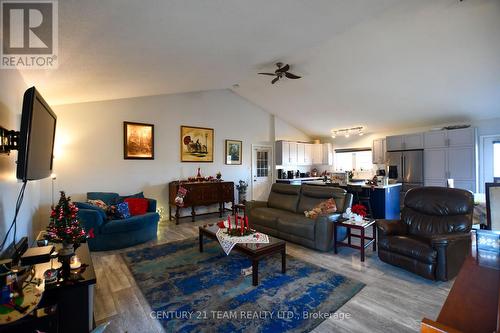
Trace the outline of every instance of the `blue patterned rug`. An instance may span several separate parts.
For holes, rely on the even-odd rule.
[[[159,319],[166,332],[308,332],[325,320],[325,316],[333,313],[363,288],[364,284],[287,255],[287,274],[281,274],[281,258],[279,254],[259,263],[259,283],[257,287],[252,286],[252,277],[241,275],[240,269],[250,267],[251,263],[245,256],[233,251],[227,257],[216,241],[206,240],[203,254],[199,252],[197,238],[127,252],[122,255],[143,294],[154,312],[149,317]]]

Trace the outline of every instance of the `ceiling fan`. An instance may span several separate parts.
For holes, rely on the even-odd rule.
[[[284,65],[283,63],[279,62],[275,65],[279,68],[273,73],[267,73],[261,72],[263,73],[257,73],[262,75],[277,76],[270,83],[275,84],[278,80],[283,78],[284,77],[291,79],[298,79],[302,77],[296,75],[289,72],[290,67],[288,64]]]

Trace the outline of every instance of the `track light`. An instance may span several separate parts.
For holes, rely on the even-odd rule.
[[[332,135],[331,136],[334,140],[338,135],[342,135],[346,138],[349,138],[351,134],[357,134],[360,136],[364,135],[364,127],[360,126],[357,127],[340,129],[336,130],[331,130]]]

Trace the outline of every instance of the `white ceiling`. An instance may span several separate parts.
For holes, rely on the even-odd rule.
[[[26,70],[21,72],[27,84],[36,84],[50,103],[59,104],[204,90],[230,88],[235,83],[241,85],[233,91],[312,135],[327,135],[330,129],[363,125],[371,131],[481,118],[500,116],[500,1],[496,0],[310,0],[147,0],[67,0],[59,2],[59,70]],[[294,73],[304,77],[299,80],[283,81],[274,86],[269,85],[270,77],[255,75],[260,70],[272,70],[277,59],[292,64]]]

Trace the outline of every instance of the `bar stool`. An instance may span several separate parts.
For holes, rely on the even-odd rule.
[[[371,206],[371,190],[369,189],[365,190],[362,186],[356,185],[347,185],[347,192],[352,193],[353,195],[353,203],[356,204],[360,204],[364,205],[367,209],[367,213],[366,217],[368,218],[372,218],[373,214]]]

